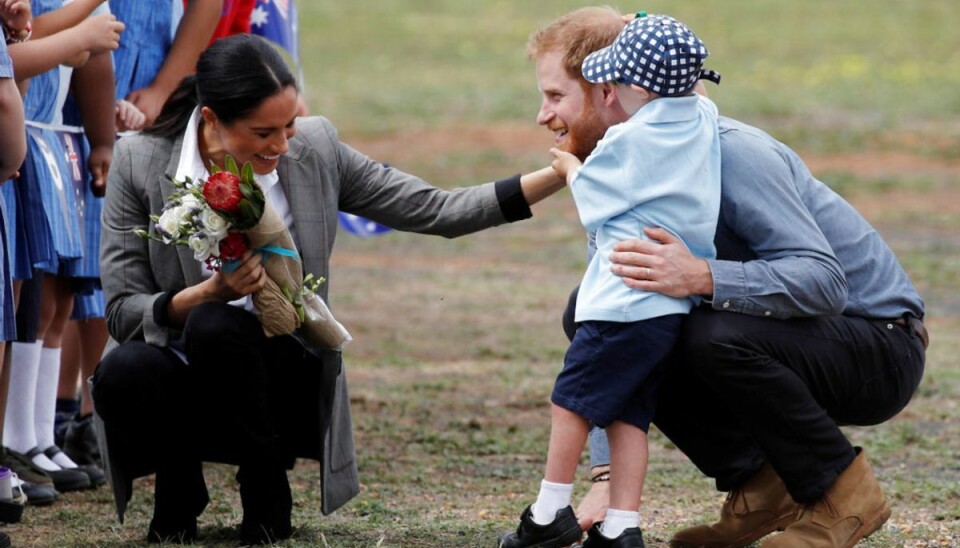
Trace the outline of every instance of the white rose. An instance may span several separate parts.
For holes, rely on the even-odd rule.
[[[177,206],[166,210],[162,213],[158,220],[157,225],[164,235],[174,239],[179,236],[181,221]]]
[[[210,236],[218,240],[226,236],[228,229],[228,220],[209,207],[204,206],[201,210],[199,216],[200,222],[206,233]]]
[[[191,193],[185,193],[181,198],[180,202],[182,206],[192,208],[199,208],[201,205],[198,199]]]
[[[219,251],[218,246],[218,240],[209,237],[202,233],[195,233],[188,238],[188,246],[193,250],[195,259],[199,261],[204,261],[209,257],[214,254],[214,251]]]

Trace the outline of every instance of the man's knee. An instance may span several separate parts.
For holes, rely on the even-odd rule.
[[[694,308],[684,322],[679,341],[680,354],[684,362],[696,371],[710,371],[721,357],[719,350],[735,336],[735,332],[730,327],[730,315],[705,308]]]

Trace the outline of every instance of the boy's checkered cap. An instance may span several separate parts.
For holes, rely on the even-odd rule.
[[[581,68],[584,79],[593,83],[616,82],[640,86],[662,96],[679,96],[687,94],[701,77],[719,84],[720,74],[702,69],[703,62],[709,55],[703,42],[684,24],[671,17],[662,15],[639,16],[626,25],[612,45],[587,56]]]

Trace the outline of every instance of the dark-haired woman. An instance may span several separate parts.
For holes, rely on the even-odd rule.
[[[335,128],[323,117],[296,119],[298,92],[294,77],[275,50],[259,37],[239,35],[217,41],[200,56],[195,77],[186,79],[165,106],[155,125],[146,133],[121,139],[116,148],[104,209],[101,263],[109,329],[113,340],[93,379],[93,393],[120,518],[130,497],[132,478],[156,472],[156,497],[148,540],[194,540],[197,520],[208,500],[200,463],[207,460],[237,464],[243,511],[240,533],[244,543],[270,542],[291,536],[291,496],[286,474],[298,456],[321,461],[322,512],[330,513],[359,492],[350,415],[340,352],[304,346],[292,336],[265,337],[256,315],[246,303],[248,295],[263,286],[265,274],[255,253],[231,273],[205,271],[188,248],[168,246],[136,236],[134,230],[150,228],[150,215],[158,214],[173,189],[168,178],[206,178],[210,162],[222,166],[228,153],[241,163],[250,161],[267,200],[288,223],[307,272],[330,279],[328,267],[336,233],[338,210],[355,213],[400,230],[454,237],[530,216],[529,206],[564,186],[549,167],[529,175],[451,191],[440,190],[413,176],[382,165],[339,141]]]

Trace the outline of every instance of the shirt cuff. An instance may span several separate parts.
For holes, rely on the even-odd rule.
[[[506,179],[500,180],[495,182],[495,186],[496,196],[504,219],[508,222],[514,222],[530,218],[532,215],[529,205],[523,195],[520,182],[521,176],[518,174]]]
[[[170,302],[179,291],[170,291],[160,294],[155,300],[153,306],[153,315],[154,321],[158,326],[168,328],[175,327],[170,324],[168,311]]]

